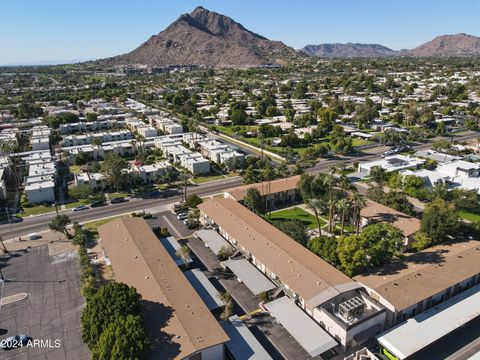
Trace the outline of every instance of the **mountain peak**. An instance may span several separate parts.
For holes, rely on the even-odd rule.
[[[413,49],[408,52],[409,55],[425,57],[434,57],[439,56],[443,57],[450,56],[478,56],[480,53],[480,38],[466,33],[459,33],[455,34],[450,34],[438,36],[431,40]]]
[[[301,56],[295,50],[277,41],[272,41],[248,30],[229,17],[198,6],[191,13],[182,15],[165,29],[129,53],[110,59],[111,62],[119,64],[143,64],[160,66],[171,65],[203,65],[221,67],[246,67],[275,62],[283,62],[287,59]]]

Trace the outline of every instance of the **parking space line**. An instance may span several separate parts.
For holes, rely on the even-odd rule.
[[[183,237],[176,228],[170,221],[167,217],[166,215],[162,215],[162,217],[165,221],[175,233],[178,238],[182,238]]]

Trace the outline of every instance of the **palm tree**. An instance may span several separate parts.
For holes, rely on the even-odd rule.
[[[271,180],[273,180],[275,176],[275,172],[272,166],[268,161],[263,168],[261,174],[262,178],[262,182],[267,180],[267,192],[263,194],[265,198],[265,212],[269,212],[267,200],[267,198],[271,191]]]
[[[335,201],[334,200],[334,192],[335,178],[334,176],[335,172],[335,168],[331,167],[328,172],[324,177],[323,179],[323,183],[328,189],[328,195],[329,217],[329,227],[328,227],[330,234],[332,231],[332,227],[334,212]]]
[[[307,199],[307,206],[313,210],[317,223],[319,234],[320,237],[322,234],[321,227],[321,223],[320,219],[319,214],[322,208],[322,203],[320,199],[316,198],[311,198]]]
[[[354,191],[351,195],[351,203],[353,207],[354,211],[353,210],[354,219],[356,226],[356,233],[357,237],[359,235],[360,225],[360,213],[362,208],[366,206],[367,202],[364,196],[358,193],[358,191]]]
[[[190,175],[186,170],[181,170],[179,177],[183,185],[183,190],[182,201],[186,201],[187,197],[187,183],[191,176]]]
[[[345,198],[342,198],[338,200],[337,205],[337,209],[340,211],[341,215],[341,231],[340,236],[343,236],[345,223],[345,218],[347,211],[348,210],[350,206],[350,202],[349,199]]]

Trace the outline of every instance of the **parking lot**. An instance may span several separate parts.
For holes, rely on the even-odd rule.
[[[16,252],[9,256],[0,258],[2,272],[5,279],[1,295],[2,299],[6,302],[14,295],[27,294],[25,299],[3,305],[0,309],[0,317],[1,339],[18,334],[26,334],[34,340],[42,340],[41,344],[28,348],[24,347],[11,350],[0,350],[0,359],[75,359],[89,359],[88,347],[82,343],[80,331],[80,317],[84,301],[79,292],[79,271],[78,258],[72,251],[50,257],[47,244],[38,247]]]

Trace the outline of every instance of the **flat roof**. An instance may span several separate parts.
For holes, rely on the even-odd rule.
[[[194,269],[184,272],[187,279],[210,310],[214,310],[219,308],[223,306],[224,304],[220,297],[220,294],[205,275],[200,269]]]
[[[209,248],[217,255],[223,247],[226,247],[232,249],[234,248],[220,235],[214,230],[210,229],[203,229],[196,231],[193,235],[195,236],[204,242],[207,247]]]
[[[242,201],[248,189],[255,188],[263,195],[268,192],[270,194],[287,191],[293,190],[298,188],[298,183],[300,180],[300,175],[283,179],[279,179],[268,182],[259,183],[244,185],[229,189],[225,190],[232,198],[238,201]]]
[[[185,260],[181,258],[181,257],[177,255],[177,252],[181,250],[181,246],[178,242],[173,236],[171,236],[164,238],[160,238],[160,241],[169,254],[178,266],[184,265],[185,264]],[[188,258],[187,262],[190,263],[192,262],[192,258]]]
[[[204,349],[227,342],[229,338],[195,290],[188,281],[151,229],[143,218],[123,217],[104,224],[98,228],[102,245],[112,265],[116,280],[135,287],[142,298],[142,310],[144,314],[146,325],[152,340],[156,358],[184,358]]]
[[[248,287],[251,292],[255,295],[275,289],[276,285],[269,280],[252,264],[245,258],[239,259],[231,259],[221,262],[222,266],[227,267]]]
[[[371,289],[385,299],[398,310],[407,308],[454,285],[480,273],[480,241],[476,240],[471,241],[440,245],[432,247],[423,251],[406,256],[372,272],[357,276],[354,279],[363,285]]]
[[[288,298],[285,296],[264,305],[267,309],[295,339],[313,358],[337,346],[337,342],[312,319],[297,306]]]
[[[409,236],[419,231],[421,226],[421,222],[416,218],[371,200],[367,200],[366,206],[360,210],[360,216],[369,219],[376,221],[390,223],[395,227],[403,231],[405,236]]]
[[[233,199],[227,198],[208,199],[198,206],[201,212],[202,216],[206,216],[217,225],[222,232],[228,233],[229,237],[236,240],[244,249],[250,253],[292,290],[304,299],[308,308],[312,309],[317,306],[345,291],[362,287],[350,278],[315,254]]]
[[[235,360],[271,360],[271,357],[251,332],[248,327],[244,324],[238,316],[234,315],[227,321],[220,322],[223,328],[230,338],[226,345],[228,349],[233,356]]]
[[[459,328],[480,315],[480,285],[478,285],[410,319],[406,322],[397,326],[381,335],[377,338],[380,344],[387,348],[390,352],[400,359],[404,359],[429,345],[453,331]]]

